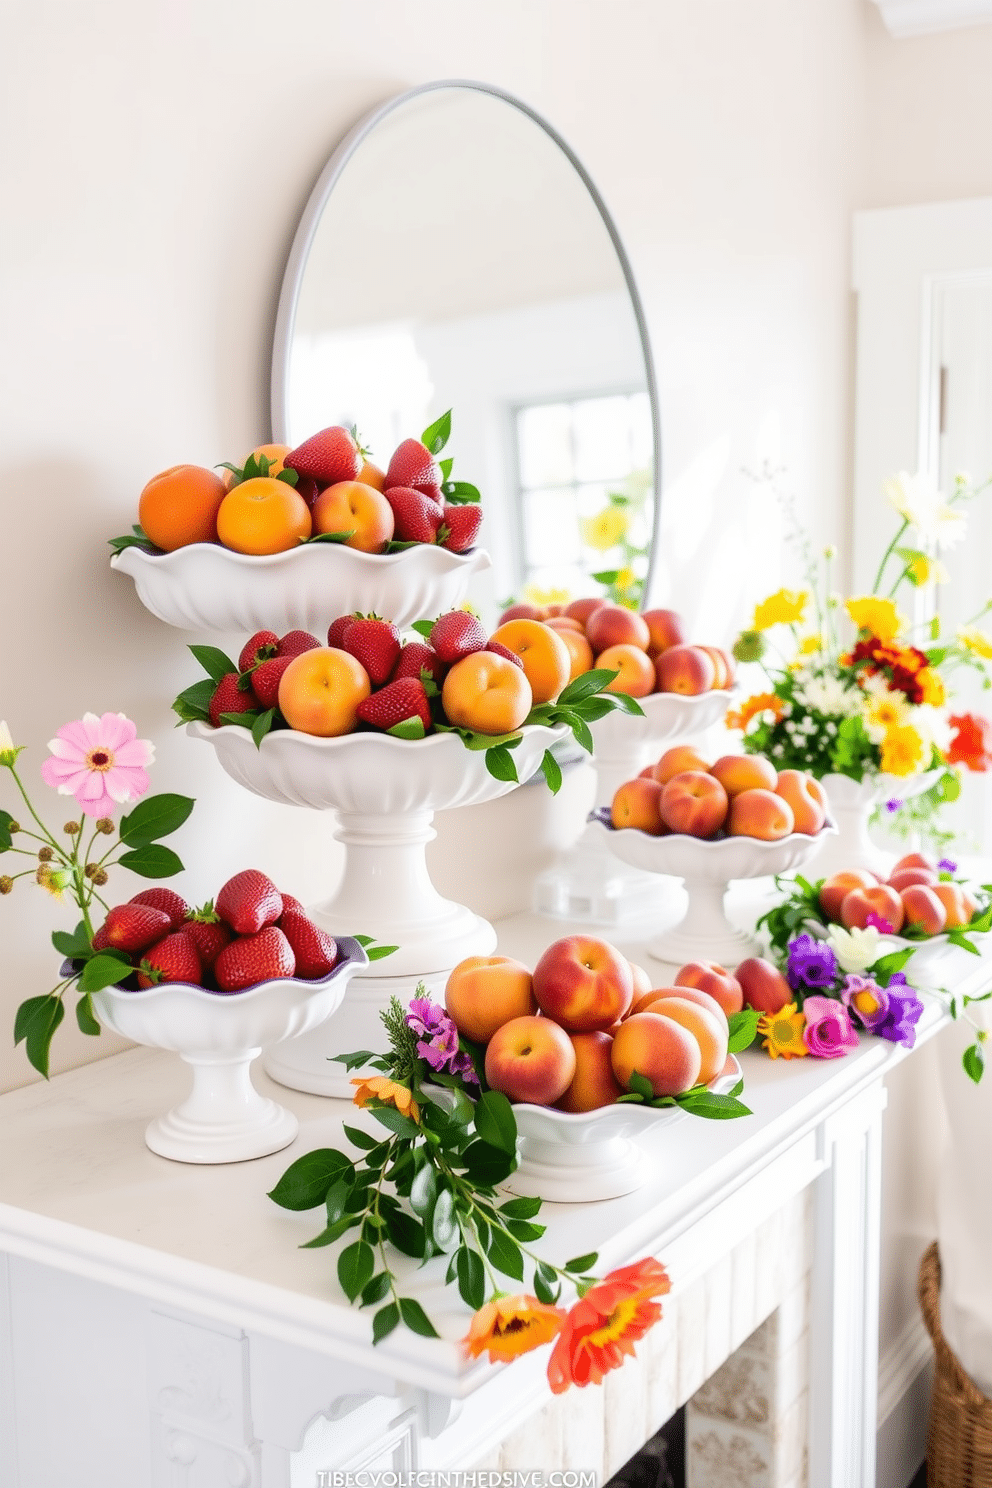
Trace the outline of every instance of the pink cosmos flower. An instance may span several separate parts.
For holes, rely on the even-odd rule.
[[[109,815],[117,805],[136,800],[148,790],[149,780],[145,768],[154,760],[154,746],[150,741],[136,739],[136,726],[122,713],[105,713],[100,717],[88,712],[82,719],[65,724],[48,744],[53,757],[42,763],[41,774],[45,782],[63,795],[73,795],[85,815],[96,817]]]

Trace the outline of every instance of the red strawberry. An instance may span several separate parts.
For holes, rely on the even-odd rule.
[[[342,426],[332,426],[316,433],[284,458],[284,465],[297,471],[300,476],[312,478],[322,487],[356,478],[363,462],[363,458],[358,444],[352,433]]]
[[[441,507],[428,496],[409,487],[397,486],[386,490],[384,494],[393,510],[395,525],[394,536],[397,541],[434,544],[443,515]]]
[[[169,914],[151,905],[127,903],[110,909],[103,924],[94,935],[93,944],[95,950],[113,948],[130,953],[139,952],[159,940],[171,930],[172,926]]]
[[[249,869],[236,874],[223,885],[215,901],[215,912],[239,935],[253,935],[277,920],[282,912],[282,897],[270,879],[259,870]]]
[[[261,663],[251,674],[251,686],[256,697],[264,709],[276,707],[279,684],[282,676],[294,659],[292,656],[277,656]]]
[[[296,975],[305,979],[313,979],[325,976],[333,969],[337,956],[336,942],[330,934],[318,926],[304,913],[292,910],[285,910],[279,924],[294,953]]]
[[[438,545],[457,553],[465,552],[475,544],[483,517],[481,506],[477,503],[457,504],[445,503],[443,510],[443,521],[438,533]]]
[[[388,684],[362,701],[357,707],[357,714],[360,719],[378,729],[385,731],[408,719],[420,718],[426,734],[432,726],[432,721],[429,702],[422,683],[417,678],[407,677]]]
[[[340,646],[362,664],[373,686],[379,687],[388,680],[398,659],[401,647],[399,630],[395,625],[375,616],[354,619],[345,632]]]
[[[145,988],[161,982],[181,982],[202,985],[202,967],[194,942],[185,931],[177,931],[167,935],[149,949],[142,958],[138,975],[139,986]]]
[[[393,487],[408,487],[427,495],[440,506],[443,501],[441,489],[442,474],[439,466],[422,442],[411,438],[402,442],[395,451],[388,465],[385,481],[386,495]]]
[[[304,905],[297,899],[293,896],[283,893],[282,896],[284,913],[291,910],[305,915],[306,911]]]
[[[453,610],[441,616],[434,624],[430,633],[429,642],[443,662],[450,665],[465,656],[486,648],[488,637],[480,619],[466,610]]]
[[[218,955],[232,940],[232,932],[219,918],[214,909],[212,903],[208,902],[201,910],[191,911],[185,923],[184,932],[191,940],[195,946],[204,971],[211,970]]]
[[[296,967],[295,955],[286,935],[272,923],[257,934],[250,934],[234,940],[220,952],[214,966],[214,974],[220,989],[226,992],[235,992],[268,980],[293,977]]]
[[[294,489],[302,498],[311,510],[317,497],[320,493],[321,488],[317,481],[308,477],[300,476]]]
[[[263,630],[254,634],[245,644],[239,656],[238,669],[240,673],[244,673],[266,659],[278,654],[278,638],[273,631]]]
[[[523,669],[523,658],[498,641],[490,640],[485,649],[490,652],[500,656],[512,662],[521,669]]]
[[[327,646],[341,650],[344,634],[355,619],[362,618],[359,613],[349,613],[334,620],[329,627],[327,637]]]
[[[287,657],[292,658],[321,646],[320,640],[310,633],[303,630],[294,630],[287,633],[279,639],[276,654],[279,658]]]
[[[423,642],[410,642],[402,647],[391,680],[399,680],[405,677],[414,677],[422,681],[424,670],[428,671],[435,684],[440,687],[447,669],[431,646]]]
[[[208,710],[210,721],[214,727],[221,727],[221,714],[239,714],[254,710],[255,700],[250,690],[244,691],[238,688],[238,673],[231,672],[222,677],[211,698]]]
[[[167,887],[155,886],[132,896],[130,903],[149,906],[161,911],[169,916],[172,930],[183,924],[191,911],[190,907],[180,895]]]

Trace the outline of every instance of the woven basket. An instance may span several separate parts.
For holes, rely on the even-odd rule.
[[[937,1244],[933,1243],[923,1255],[918,1279],[918,1297],[923,1317],[935,1349],[936,1365],[927,1436],[927,1488],[992,1488],[992,1401],[978,1390],[948,1345],[942,1333],[940,1317],[940,1263]]]

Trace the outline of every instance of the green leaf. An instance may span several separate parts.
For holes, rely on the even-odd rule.
[[[431,454],[435,456],[444,448],[450,436],[451,430],[451,418],[452,410],[449,409],[425,429],[421,437],[421,441]]]
[[[474,1310],[478,1310],[485,1302],[485,1273],[483,1261],[477,1252],[467,1246],[463,1246],[455,1253],[456,1272],[459,1292],[464,1302]]]
[[[475,1128],[478,1138],[496,1148],[511,1154],[516,1154],[517,1126],[511,1104],[505,1095],[497,1091],[491,1090],[480,1096],[475,1109]]]
[[[594,668],[579,676],[567,686],[559,696],[558,706],[569,707],[599,692],[620,674],[618,670],[606,668]]]
[[[868,969],[876,981],[883,987],[887,987],[893,975],[902,970],[914,953],[914,947],[907,947],[901,950],[883,956]]]
[[[67,958],[74,960],[88,956],[91,949],[89,939],[86,933],[84,923],[80,921],[73,933],[59,931],[53,932],[51,937],[54,948]]]
[[[518,1240],[525,1243],[532,1242],[542,1237],[546,1230],[546,1226],[533,1224],[527,1221],[514,1219],[508,1219],[506,1226],[510,1233]]]
[[[0,810],[0,852],[8,850],[12,847],[12,836],[10,832],[10,825],[15,819],[11,814],[5,810]]]
[[[76,1016],[77,1024],[83,1034],[90,1036],[98,1036],[101,1032],[101,1026],[93,1012],[91,996],[87,993],[76,1002]]]
[[[234,672],[238,672],[238,668],[232,660],[218,648],[210,646],[193,644],[188,648],[213,681],[218,684],[225,675]]]
[[[540,767],[547,785],[553,795],[557,794],[561,787],[563,779],[561,768],[550,750],[545,750]]]
[[[984,1071],[985,1061],[984,1050],[980,1044],[976,1043],[965,1049],[962,1059],[963,1068],[970,1079],[977,1084],[981,1081]]]
[[[425,737],[426,731],[422,718],[417,715],[402,720],[390,727],[385,731],[388,735],[407,740],[418,740]]]
[[[251,726],[251,732],[256,748],[260,748],[263,738],[271,731],[276,715],[276,711],[273,707],[257,715]]]
[[[350,1301],[354,1301],[356,1297],[372,1277],[375,1269],[375,1257],[371,1246],[359,1239],[343,1249],[338,1258],[337,1271],[339,1282]]]
[[[618,569],[600,571],[592,574],[591,577],[598,583],[609,586],[615,583],[618,578],[621,571]]]
[[[360,1222],[356,1214],[347,1214],[328,1226],[315,1238],[302,1244],[299,1248],[323,1248],[335,1242]]]
[[[571,1259],[565,1262],[564,1269],[572,1273],[585,1273],[598,1262],[598,1252],[592,1252]]]
[[[388,1129],[401,1136],[408,1137],[417,1137],[420,1133],[420,1129],[415,1122],[392,1106],[369,1103],[365,1108],[378,1121]]]
[[[277,1204],[292,1211],[304,1211],[324,1203],[329,1189],[342,1176],[353,1169],[351,1161],[345,1154],[333,1149],[317,1149],[296,1160],[283,1174],[267,1196]]]
[[[284,467],[274,478],[277,480],[285,482],[294,488],[298,485],[299,477],[298,472],[288,467]]]
[[[341,1062],[348,1071],[364,1066],[375,1058],[374,1051],[361,1050],[349,1053],[329,1056],[330,1062]],[[354,937],[360,941],[362,937]]]
[[[340,1220],[348,1207],[353,1187],[351,1170],[347,1170],[331,1184],[325,1198],[325,1206],[329,1225],[334,1225]]]
[[[400,1320],[399,1308],[395,1302],[391,1302],[376,1313],[373,1318],[373,1345],[376,1345],[382,1341],[397,1327]]]
[[[354,536],[357,529],[316,534],[300,540],[302,544],[310,545],[324,543],[345,543]]]
[[[443,484],[442,490],[445,500],[451,504],[478,504],[481,499],[481,494],[477,487],[471,483],[462,481],[446,480]]]
[[[361,1297],[361,1306],[368,1306],[380,1302],[390,1291],[390,1274],[386,1271],[382,1271],[372,1277],[362,1290]]]
[[[516,1157],[481,1140],[469,1144],[462,1155],[462,1161],[470,1177],[474,1182],[483,1186],[493,1186],[509,1176],[516,1166]]]
[[[156,554],[160,551],[143,532],[140,527],[136,527],[134,533],[113,538],[107,541],[115,555],[130,547],[138,547]]]
[[[535,1197],[517,1197],[501,1205],[499,1211],[502,1215],[516,1219],[532,1219],[539,1213],[542,1206],[542,1199]]]
[[[170,877],[183,870],[183,863],[174,851],[158,843],[152,843],[122,855],[118,861],[120,865],[145,878],[158,879]]]
[[[130,847],[137,848],[144,847],[175,831],[186,822],[196,802],[191,798],[176,794],[164,793],[147,798],[121,819],[119,830],[121,842]]]
[[[533,1280],[535,1293],[540,1301],[548,1305],[555,1305],[559,1299],[561,1288],[554,1273],[549,1271],[543,1264],[539,1264],[535,1269]]]
[[[522,1280],[524,1268],[522,1254],[516,1242],[499,1230],[492,1229],[489,1239],[489,1257],[493,1265],[499,1270],[517,1280]]]
[[[402,1319],[405,1325],[412,1331],[424,1337],[437,1338],[439,1335],[424,1311],[420,1303],[414,1299],[401,1297],[399,1303]]]
[[[403,1211],[398,1210],[386,1213],[386,1230],[392,1244],[404,1254],[418,1259],[424,1256],[426,1236],[422,1224]]]
[[[455,1213],[454,1196],[450,1189],[445,1188],[438,1193],[431,1223],[431,1232],[435,1245],[441,1250],[445,1250],[450,1246],[458,1231]]]
[[[362,1150],[369,1151],[379,1145],[376,1139],[360,1129],[347,1124],[342,1124],[344,1133],[352,1144]]]
[[[705,1090],[697,1093],[691,1092],[676,1098],[676,1104],[693,1115],[709,1119],[732,1119],[753,1114],[751,1110],[735,1097],[728,1095],[719,1095]]]
[[[449,457],[439,461],[438,464],[441,471],[442,481],[446,482],[450,477],[454,462],[453,458]]]
[[[422,620],[413,622],[410,627],[420,635],[425,638],[429,638],[434,625],[435,621]]]
[[[217,685],[209,678],[204,678],[181,692],[173,702],[172,709],[182,722],[209,721],[209,706]]]
[[[573,735],[576,740],[591,756],[594,752],[594,740],[588,725],[577,714],[573,714],[570,723]]]
[[[53,1037],[64,1016],[64,1007],[60,997],[50,995],[29,999],[18,1007],[15,1017],[14,1038],[15,1046],[24,1039],[29,1063],[48,1079],[50,1048]]]
[[[645,1100],[650,1100],[654,1098],[654,1090],[649,1080],[634,1069],[626,1082],[631,1093],[638,1094]]]
[[[758,1023],[761,1015],[758,1011],[748,1008],[732,1014],[728,1020],[729,1028],[728,1053],[737,1053],[749,1047],[756,1037]]]
[[[499,781],[519,783],[519,779],[513,758],[505,744],[487,747],[485,754],[485,759],[488,772]]]
[[[366,954],[370,963],[382,959],[391,955],[397,951],[399,947],[395,945],[377,945],[366,947]]]
[[[425,1220],[429,1219],[438,1197],[434,1167],[428,1162],[419,1169],[412,1183],[410,1193],[410,1204],[415,1214]]]
[[[129,963],[107,951],[96,955],[85,964],[79,978],[79,986],[82,991],[87,993],[100,990],[108,986],[120,983],[133,973],[133,968]]]

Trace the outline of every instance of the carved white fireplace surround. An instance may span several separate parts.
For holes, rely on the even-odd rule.
[[[721,1451],[751,1462],[749,1488],[871,1488],[875,1481],[880,1174],[885,1075],[908,1054],[884,1041],[865,1039],[857,1053],[836,1061],[770,1061],[760,1053],[743,1055],[752,1118],[729,1123],[688,1120],[654,1140],[657,1161],[646,1187],[624,1198],[585,1206],[547,1206],[546,1253],[560,1258],[598,1247],[604,1269],[653,1253],[665,1261],[674,1283],[663,1320],[605,1386],[551,1398],[544,1376],[546,1350],[503,1368],[465,1363],[456,1344],[468,1318],[434,1262],[408,1279],[445,1335],[433,1342],[400,1330],[373,1351],[367,1316],[344,1305],[330,1255],[296,1248],[315,1232],[314,1217],[281,1211],[264,1196],[291,1159],[318,1146],[339,1145],[340,1118],[357,1119],[353,1107],[279,1089],[302,1123],[295,1146],[264,1160],[215,1169],[175,1165],[148,1152],[140,1137],[148,1118],[176,1100],[184,1077],[177,1060],[150,1050],[127,1053],[0,1097],[0,1483],[6,1488],[222,1488],[317,1488],[319,1468],[577,1468],[608,1476],[687,1399],[697,1488],[711,1487],[702,1469]],[[991,980],[987,966],[972,962],[971,991]],[[745,1377],[763,1404],[751,1409],[738,1384]],[[927,1039],[942,1021],[931,1006],[920,1034]],[[522,916],[512,954],[535,932]],[[744,1351],[697,1397],[702,1385],[746,1342]],[[759,1474],[749,1451],[768,1459]]]

